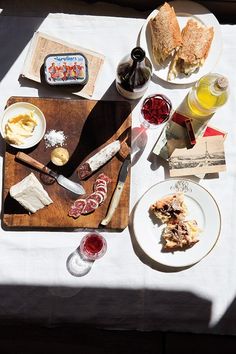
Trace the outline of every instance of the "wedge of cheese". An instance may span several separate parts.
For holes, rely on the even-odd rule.
[[[18,201],[23,207],[32,213],[34,213],[40,209],[41,209],[47,205],[54,203],[53,202],[39,181],[33,173],[30,173],[29,175],[19,182],[10,188],[10,193],[11,197]]]

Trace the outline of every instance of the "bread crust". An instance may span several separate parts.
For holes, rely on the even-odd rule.
[[[166,228],[164,229],[162,234],[163,248],[166,251],[170,251],[172,252],[176,250],[183,250],[191,247],[196,244],[199,240],[199,236],[200,230],[197,224],[196,220],[188,220],[184,221],[180,221],[174,224],[167,224]]]
[[[162,223],[175,222],[179,221],[177,220],[182,220],[187,214],[187,208],[184,202],[184,194],[180,192],[174,194],[166,196],[159,200],[158,200],[150,206],[150,212],[154,214]]]
[[[156,16],[149,21],[149,27],[151,32],[151,36],[152,50],[155,61],[161,66],[165,60],[171,55],[175,53],[173,52],[180,47],[182,43],[182,39],[181,32],[176,16],[173,6],[172,8],[168,3],[164,3],[159,10]]]
[[[196,20],[190,19],[185,26],[182,31],[183,44],[178,53],[178,57],[186,62],[186,63],[193,64],[200,59],[206,59],[208,55],[211,44],[214,34],[213,26],[208,28]]]
[[[182,45],[176,53],[172,62],[171,65],[168,77],[170,80],[177,76],[179,72],[180,73],[190,74],[197,70],[199,67],[203,65],[208,55],[214,35],[214,31],[213,27],[207,27],[198,21],[194,19],[189,19],[186,25],[182,31],[182,37],[183,41]]]

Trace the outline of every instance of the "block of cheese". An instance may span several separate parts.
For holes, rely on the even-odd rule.
[[[49,204],[53,203],[53,202],[39,181],[33,173],[30,173],[29,175],[19,182],[10,188],[10,193],[11,197],[18,201],[23,207],[32,213],[34,213],[38,210]]]

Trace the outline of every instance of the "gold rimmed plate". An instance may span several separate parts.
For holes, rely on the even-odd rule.
[[[139,245],[145,254],[158,263],[170,267],[186,267],[194,264],[198,262],[207,255],[214,247],[219,237],[221,226],[221,217],[219,208],[213,196],[202,186],[190,180],[182,179],[170,179],[158,183],[151,187],[140,199],[135,209],[133,220],[133,225],[135,237]],[[199,237],[199,242],[190,248],[183,250],[171,252],[163,252],[161,237],[162,232],[165,225],[158,224],[149,213],[150,206],[156,201],[166,196],[177,192],[183,192],[185,203],[188,209],[188,214],[185,220],[196,220],[201,231]]]

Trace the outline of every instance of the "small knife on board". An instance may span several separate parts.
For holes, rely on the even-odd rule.
[[[129,170],[131,163],[130,156],[128,156],[124,161],[121,167],[119,174],[119,176],[116,188],[113,194],[109,207],[108,211],[105,217],[100,223],[102,226],[106,226],[109,223],[113,216],[116,210],[120,200],[125,183]]]
[[[47,174],[55,178],[58,183],[59,184],[65,188],[76,194],[80,195],[85,194],[85,191],[82,185],[78,183],[72,181],[62,175],[59,174],[49,168],[40,162],[36,160],[30,156],[22,152],[18,152],[16,155],[16,158],[26,163],[31,166],[32,166],[46,174]]]

